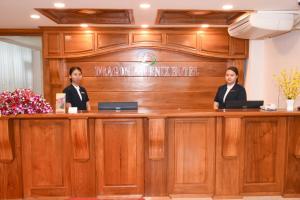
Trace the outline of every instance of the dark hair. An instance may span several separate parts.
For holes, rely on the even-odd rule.
[[[81,73],[82,73],[82,69],[80,67],[76,66],[72,67],[71,67],[69,71],[69,75],[71,76],[72,74],[75,70],[79,70],[80,72]],[[72,83],[72,79],[70,77],[70,82]]]
[[[234,66],[231,66],[227,68],[226,71],[230,70],[234,72],[237,76],[239,75],[238,68]],[[238,79],[237,77],[236,83],[238,83]]]

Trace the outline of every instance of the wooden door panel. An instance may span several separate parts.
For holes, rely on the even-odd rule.
[[[289,117],[288,120],[288,129],[287,127],[288,132],[287,145],[288,145],[286,155],[285,180],[284,187],[284,195],[287,196],[296,197],[300,197],[300,127],[300,117]]]
[[[70,170],[69,165],[69,160],[70,156],[69,151],[69,147],[68,120],[22,120],[21,125],[23,168],[24,197],[41,196],[65,196],[69,195],[69,174]],[[22,130],[27,130],[26,132],[22,132]]]
[[[286,118],[249,118],[245,119],[244,134],[245,141],[244,142],[243,165],[241,170],[242,186],[241,190],[245,193],[257,193],[264,192],[281,193],[283,181],[284,163],[285,141]]]
[[[215,118],[190,118],[188,119],[173,119],[169,120],[169,162],[168,185],[169,194],[212,194],[213,190],[214,157],[215,157]]]
[[[98,192],[100,195],[113,194],[142,194],[144,190],[143,187],[144,174],[143,167],[143,136],[142,119],[115,119],[111,120],[107,119],[97,119],[96,122],[96,165],[98,188]]]

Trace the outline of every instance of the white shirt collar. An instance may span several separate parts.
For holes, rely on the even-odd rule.
[[[235,84],[228,85],[227,83],[227,88],[229,89],[233,88]]]
[[[80,88],[80,86],[73,84],[72,84],[75,88],[75,89],[79,90]]]
[[[80,90],[80,86],[79,86],[72,84],[75,88],[82,102],[82,96]]]

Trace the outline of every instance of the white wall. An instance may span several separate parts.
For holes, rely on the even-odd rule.
[[[285,99],[284,95],[280,92],[277,83],[273,80],[273,75],[279,73],[281,69],[296,69],[300,70],[300,29],[277,37],[264,40],[254,40],[250,41],[249,57],[248,62],[246,68],[245,81],[245,85],[248,95],[248,99],[263,99],[267,103],[273,103],[278,104],[280,108],[285,108]],[[296,106],[300,106],[300,97],[298,97],[295,104]]]

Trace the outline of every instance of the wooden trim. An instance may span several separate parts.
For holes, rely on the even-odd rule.
[[[225,118],[224,121],[225,119],[223,134],[223,145],[222,143],[223,151],[223,157],[228,159],[229,158],[234,158],[238,156],[239,149],[239,145],[241,134],[241,118]]]
[[[13,160],[13,154],[11,136],[10,127],[10,123],[8,119],[3,119],[5,120],[0,120],[0,128],[1,132],[0,137],[0,162],[8,162]]]
[[[164,158],[165,150],[164,145],[165,147],[165,119],[161,118],[163,119],[149,119],[149,159],[154,160],[160,160]]]
[[[73,158],[76,160],[88,160],[90,156],[89,150],[88,127],[87,119],[71,119],[70,128],[71,136],[72,140]]]
[[[38,29],[0,29],[0,36],[42,36],[42,32],[43,33],[41,29],[37,28]]]

